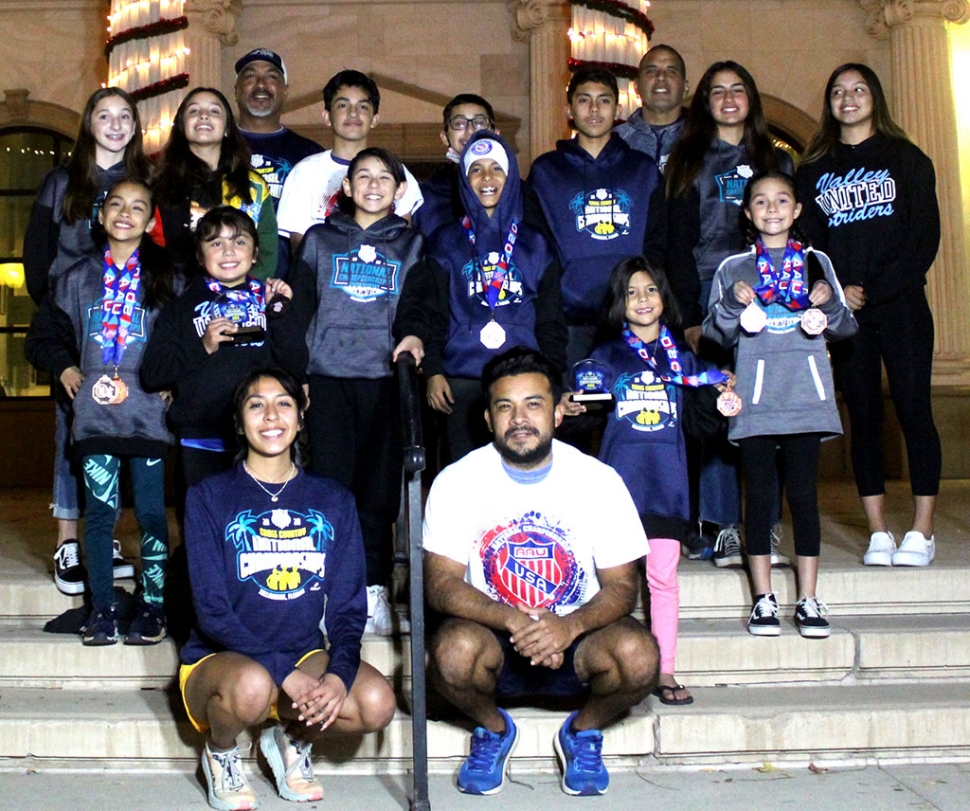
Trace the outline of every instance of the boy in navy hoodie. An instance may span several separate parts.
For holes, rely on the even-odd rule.
[[[584,68],[574,73],[568,87],[566,113],[578,133],[574,139],[558,141],[555,150],[539,156],[533,164],[527,183],[526,221],[545,228],[556,248],[563,269],[562,296],[569,331],[568,360],[571,364],[590,355],[611,271],[622,259],[641,254],[662,265],[665,251],[666,219],[663,181],[654,159],[633,149],[612,129],[620,111],[616,76],[606,68]]]

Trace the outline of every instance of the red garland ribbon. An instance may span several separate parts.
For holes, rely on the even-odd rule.
[[[655,28],[652,22],[646,15],[639,11],[631,8],[619,0],[569,0],[571,5],[580,5],[595,11],[602,12],[615,17],[621,18],[633,24],[646,34],[648,39],[653,35]]]
[[[171,91],[187,87],[191,78],[188,73],[182,73],[169,78],[146,86],[130,92],[129,94],[134,101],[137,102],[165,94]]]
[[[164,35],[188,28],[189,22],[187,15],[172,19],[163,19],[147,25],[128,29],[106,40],[104,51],[107,60],[114,48],[129,41],[146,39]]]
[[[633,80],[637,79],[639,73],[638,66],[632,66],[620,63],[580,60],[573,58],[569,58],[568,63],[568,67],[571,72],[577,72],[580,68],[589,67],[604,68],[608,69],[618,77]]]

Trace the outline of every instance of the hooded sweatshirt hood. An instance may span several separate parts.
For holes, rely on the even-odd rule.
[[[513,219],[522,222],[524,208],[522,186],[516,158],[507,142],[499,135],[485,129],[475,133],[469,140],[462,153],[462,161],[459,165],[459,191],[462,204],[476,237],[476,247],[479,254],[484,256],[488,252],[503,250]],[[498,203],[491,218],[472,188],[464,168],[467,156],[476,154],[476,143],[483,140],[494,141],[504,149],[508,162],[507,179]]]

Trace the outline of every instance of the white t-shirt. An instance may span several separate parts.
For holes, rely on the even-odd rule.
[[[426,505],[423,532],[424,549],[466,566],[465,581],[494,599],[513,605],[518,602],[565,616],[590,601],[600,588],[595,569],[607,569],[636,560],[649,553],[649,546],[632,498],[619,475],[610,467],[568,445],[554,440],[552,466],[543,480],[525,485],[514,481],[504,467],[500,455],[492,444],[474,451],[441,472],[434,481]]]
[[[332,149],[303,159],[294,166],[285,181],[277,212],[278,227],[281,234],[288,235],[292,233],[305,234],[312,225],[324,222],[334,207],[350,162],[332,156]],[[412,214],[424,201],[417,181],[405,166],[407,186],[404,196],[395,203],[395,213],[401,216]]]

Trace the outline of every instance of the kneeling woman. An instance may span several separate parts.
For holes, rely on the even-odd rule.
[[[205,479],[190,489],[186,503],[185,539],[198,626],[181,652],[180,688],[192,724],[208,736],[202,759],[211,807],[225,811],[256,808],[257,798],[242,772],[237,735],[271,718],[277,722],[262,732],[258,743],[272,770],[281,798],[311,802],[322,798],[322,786],[313,776],[310,745],[329,729],[342,734],[377,731],[389,724],[395,709],[394,695],[381,673],[360,660],[361,637],[366,618],[366,604],[363,548],[353,496],[335,481],[308,475],[298,465],[296,441],[307,403],[301,386],[283,370],[257,370],[246,376],[235,392],[236,429],[245,439],[244,459],[230,470]],[[328,649],[319,626],[325,606]]]

